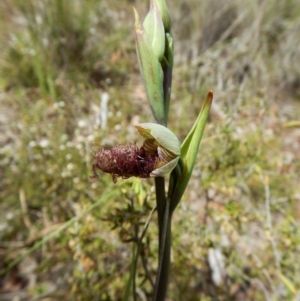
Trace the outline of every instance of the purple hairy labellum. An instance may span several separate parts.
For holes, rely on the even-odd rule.
[[[94,174],[93,174],[92,178],[98,178],[97,171],[96,173],[97,168],[106,173],[111,173],[113,181],[115,184],[117,181],[117,177],[121,177],[125,179],[133,176],[143,178],[149,178],[151,173],[156,167],[159,160],[158,153],[151,153],[146,152],[143,146],[139,148],[139,147],[134,144],[120,144],[110,147],[103,147],[99,150],[93,153],[93,156],[96,161],[92,166]]]

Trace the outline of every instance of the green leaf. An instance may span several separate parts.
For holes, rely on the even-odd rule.
[[[173,174],[174,179],[172,179],[173,185],[174,185],[171,192],[169,190],[169,194],[171,198],[171,210],[174,210],[178,204],[186,188],[192,173],[199,148],[202,137],[209,114],[213,97],[213,92],[209,91],[207,95],[198,117],[191,130],[184,141],[181,146],[181,155],[183,163],[181,174],[177,180],[175,175]]]

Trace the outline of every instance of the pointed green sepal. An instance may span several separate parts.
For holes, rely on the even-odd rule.
[[[151,172],[150,176],[153,177],[162,177],[167,175],[171,173],[173,169],[177,166],[178,161],[180,157],[179,156],[177,157],[166,164],[158,168],[157,168]]]

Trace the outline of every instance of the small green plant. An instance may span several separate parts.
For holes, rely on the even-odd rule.
[[[140,22],[139,16],[134,8],[135,22],[135,37],[137,54],[140,70],[150,106],[157,124],[151,123],[143,123],[135,126],[138,131],[145,140],[140,148],[133,144],[126,145],[122,144],[111,147],[104,147],[93,154],[97,162],[93,165],[94,177],[97,177],[96,168],[112,175],[113,181],[117,182],[117,177],[127,178],[134,176],[143,178],[154,177],[155,181],[156,201],[156,206],[158,217],[159,260],[156,281],[153,294],[153,301],[165,300],[167,290],[170,261],[171,239],[171,229],[172,215],[180,201],[190,179],[209,112],[213,96],[212,91],[208,92],[207,96],[197,119],[181,146],[175,134],[167,128],[172,79],[173,57],[173,39],[171,31],[171,22],[169,12],[165,0],[151,0],[150,9],[143,23]],[[169,176],[169,186],[166,194],[165,190],[165,176]]]

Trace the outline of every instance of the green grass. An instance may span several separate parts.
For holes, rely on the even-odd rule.
[[[46,294],[50,300],[122,300],[128,281],[134,240],[140,235],[154,205],[153,181],[121,178],[115,186],[109,175],[101,174],[99,179],[91,179],[92,150],[100,145],[127,141],[141,143],[132,125],[138,121],[149,122],[153,121],[139,75],[134,44],[132,3],[128,1],[23,1],[13,0],[0,3],[0,133],[0,300],[7,300],[21,292],[30,300]],[[175,44],[175,60],[173,86],[168,126],[183,141],[199,112],[203,100],[209,88],[214,91],[214,103],[190,184],[175,214],[174,219],[169,300],[296,300],[300,293],[299,234],[299,184],[300,164],[299,157],[300,75],[297,63],[300,59],[297,42],[300,38],[300,1],[226,1],[221,5],[216,1],[169,1]],[[145,262],[139,261],[136,283],[139,300],[151,300],[152,283],[157,266],[156,216],[154,216],[141,246]],[[220,249],[225,259],[224,280],[220,286],[214,284],[208,258],[209,249]],[[100,96],[105,90],[109,95],[107,129],[98,125]],[[146,11],[146,1],[133,3],[142,12]]]

